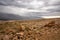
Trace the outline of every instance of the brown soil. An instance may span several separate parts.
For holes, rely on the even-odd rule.
[[[0,21],[0,40],[60,40],[60,19],[38,19],[36,20],[28,20],[22,21],[16,20],[4,21]]]

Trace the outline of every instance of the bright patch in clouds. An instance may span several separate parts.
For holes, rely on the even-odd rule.
[[[44,6],[44,1],[40,1],[34,0],[28,4],[34,8],[38,8]]]
[[[60,16],[40,16],[43,18],[60,18]]]
[[[18,15],[24,16],[27,12],[44,12],[41,10],[42,11],[38,10],[34,10],[34,8],[32,11],[32,9],[20,8],[12,6],[0,6],[1,11],[0,12],[5,13],[12,13]],[[1,8],[2,8],[2,9],[1,10]]]

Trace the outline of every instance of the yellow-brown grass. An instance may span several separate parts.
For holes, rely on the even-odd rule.
[[[29,20],[29,21],[28,20],[25,20],[25,21],[14,20],[13,21],[11,20],[11,21],[0,21],[0,35],[3,35],[3,37],[2,36],[0,36],[0,38],[1,40],[3,39],[4,40],[3,38],[4,38],[5,35],[11,35],[12,34],[12,39],[11,40],[14,40],[15,37],[16,37],[16,40],[20,39],[20,40],[60,40],[60,19],[38,19],[38,20]],[[9,36],[8,38],[10,38]],[[16,36],[17,36],[17,37]],[[1,38],[2,37],[2,38]],[[5,39],[6,39],[6,38]],[[9,40],[10,40],[10,39]]]

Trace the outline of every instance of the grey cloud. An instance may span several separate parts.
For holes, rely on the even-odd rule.
[[[24,7],[25,9],[26,5],[25,3],[21,1],[21,4],[19,1],[21,0],[0,0],[0,5],[9,6],[13,6],[20,7]]]
[[[49,11],[52,13],[53,12],[60,12],[60,6],[55,6],[55,8],[49,9],[46,10]]]
[[[28,2],[28,3],[34,0],[19,0],[23,2]]]
[[[0,3],[2,3],[6,5],[11,6],[12,5],[13,6],[17,6],[18,5],[16,1],[14,0],[0,0]]]
[[[39,10],[40,12],[32,12],[31,11],[29,12],[27,11],[27,12],[25,12],[25,14],[26,16],[30,16],[31,17],[32,16],[34,18],[34,17],[43,16],[45,15],[46,16],[52,15],[53,16],[54,15],[54,16],[58,16],[59,15],[60,16],[60,14],[58,12],[60,12],[60,0],[36,0],[34,1],[34,0],[0,0],[0,7],[2,4],[3,6],[14,6],[19,8],[25,8],[29,10],[31,9],[31,10]],[[0,9],[1,12],[1,9],[3,9],[3,7]],[[43,12],[41,12],[41,9]],[[18,12],[16,14],[19,14]],[[44,7],[46,8],[44,9]],[[14,9],[13,7],[12,9]],[[48,12],[48,11],[50,11]],[[16,9],[16,8],[15,8]],[[6,10],[7,10],[7,9]],[[18,9],[17,9],[18,10]],[[20,9],[19,10],[20,10]],[[12,11],[11,11],[12,12]],[[23,11],[22,11],[23,12]],[[46,11],[46,12],[45,12]],[[56,13],[55,12],[56,12]],[[13,13],[12,13],[13,14]],[[22,13],[21,14],[22,14]]]
[[[33,19],[42,18],[40,17],[31,17],[33,16],[29,17],[23,16],[13,14],[5,13],[1,13],[0,11],[0,20],[26,20]]]
[[[35,18],[33,17],[34,18],[28,17],[26,17],[18,15],[6,13],[1,13],[0,11],[0,20],[27,20]]]
[[[11,5],[13,1],[11,0],[0,0],[0,3],[2,3],[6,5]]]
[[[60,12],[60,9],[49,9],[48,11],[52,12],[50,13],[56,12]]]
[[[29,17],[36,17],[47,16],[60,16],[60,13],[58,12],[54,13],[46,12],[48,13],[42,12],[29,12],[29,15],[27,12],[26,16]]]
[[[1,2],[0,1],[0,5],[4,5],[5,7],[5,4]]]
[[[59,5],[60,7],[60,1],[58,2],[56,2],[55,4],[51,4],[56,6],[57,5],[58,6]]]
[[[19,15],[10,14],[6,13],[0,13],[0,20],[11,20],[16,19],[14,20],[21,19],[22,20],[24,18]]]
[[[33,7],[34,5],[33,6],[29,4],[33,1],[35,0],[0,0],[1,3],[6,5],[10,5],[20,7],[28,8],[32,8],[34,9],[34,7]],[[40,1],[42,1],[44,2],[44,6],[42,7],[49,6],[53,6],[56,5],[54,6],[58,5],[56,6],[60,5],[60,1],[58,0],[59,1],[54,0],[56,1],[48,0],[39,0],[39,1],[37,0],[38,2],[37,3]],[[35,5],[37,6],[39,5]],[[39,8],[40,8],[40,7],[39,6]]]

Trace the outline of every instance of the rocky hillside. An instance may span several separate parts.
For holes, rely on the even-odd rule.
[[[0,21],[0,40],[60,40],[60,19],[39,19],[35,20],[24,20],[22,21],[18,20],[14,20],[4,21]]]

